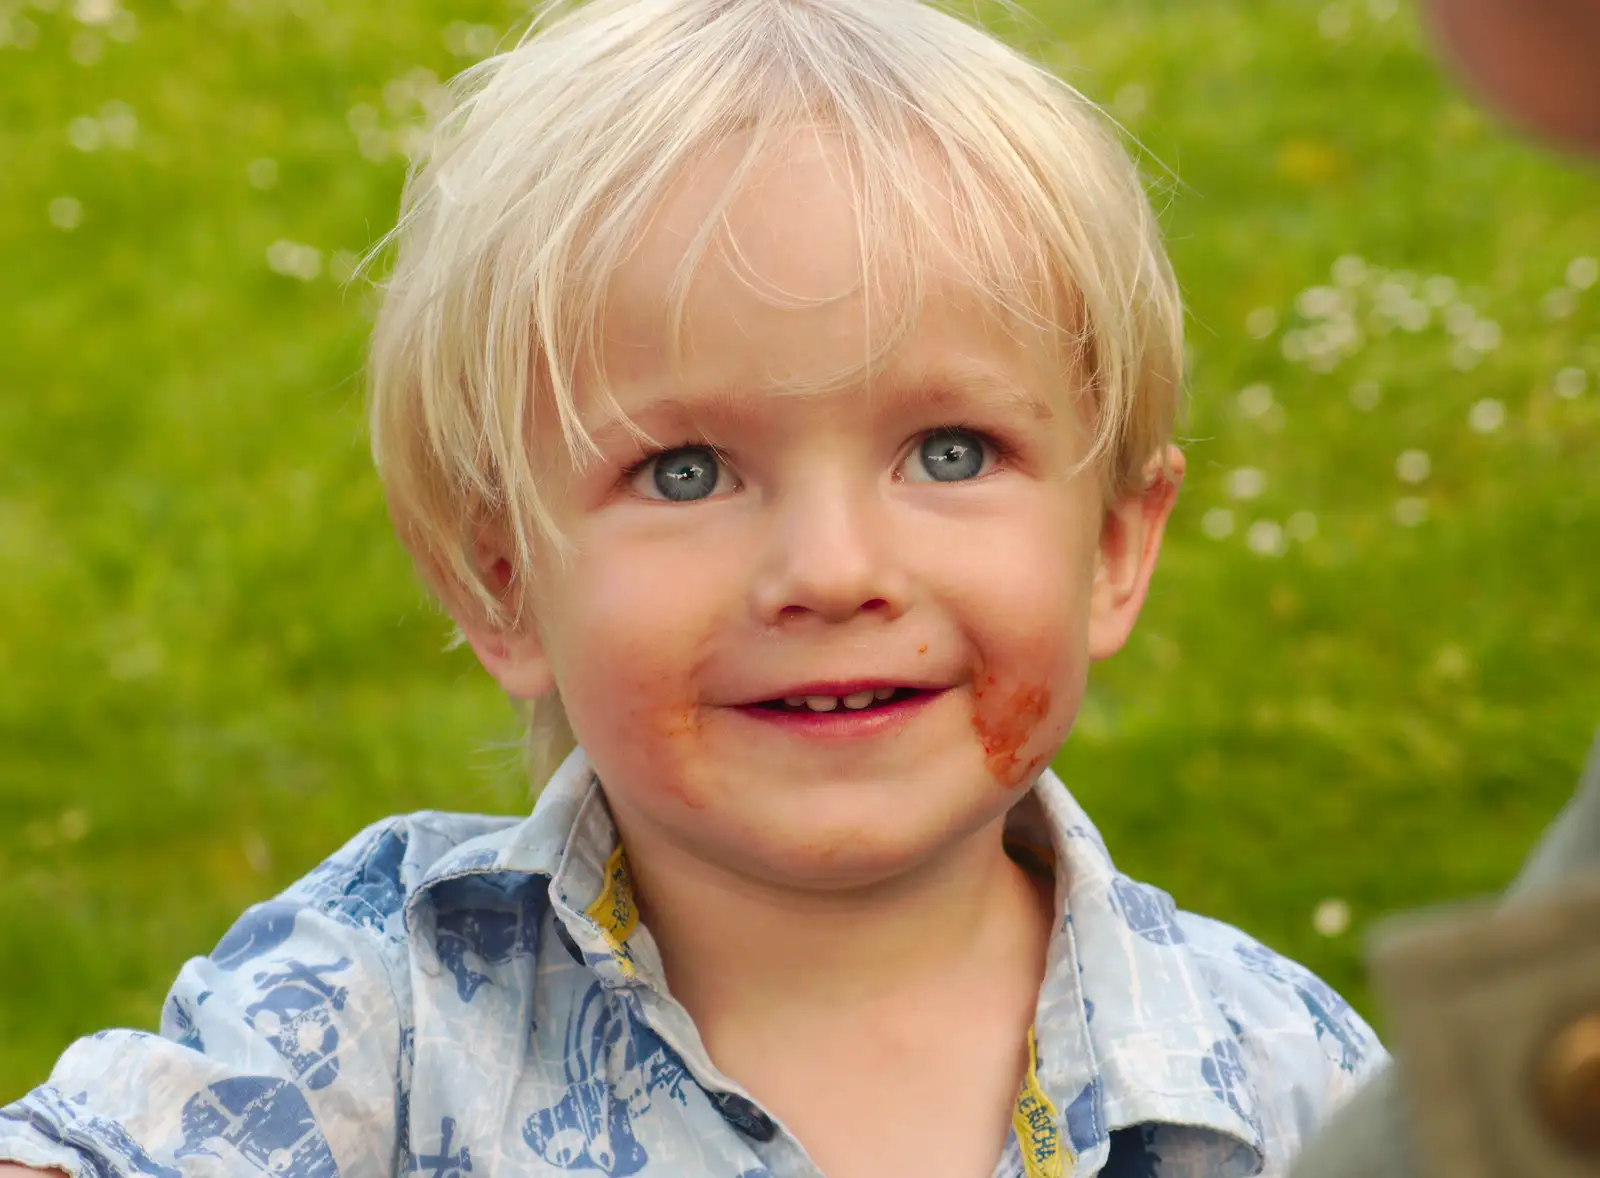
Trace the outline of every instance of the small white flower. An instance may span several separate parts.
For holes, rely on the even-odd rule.
[[[1246,537],[1247,546],[1254,552],[1263,556],[1275,557],[1282,555],[1286,546],[1283,526],[1271,520],[1258,520],[1251,524]]]
[[[1492,351],[1500,346],[1502,339],[1502,332],[1499,324],[1491,320],[1481,320],[1474,324],[1467,334],[1466,341],[1472,347],[1482,352]]]
[[[1577,292],[1570,286],[1561,286],[1548,291],[1541,299],[1541,310],[1548,319],[1560,319],[1569,317],[1575,312],[1577,305]]]
[[[1443,310],[1443,321],[1447,331],[1451,334],[1458,337],[1465,335],[1471,330],[1478,320],[1477,312],[1471,305],[1461,302],[1451,302]]]
[[[1224,540],[1233,533],[1235,524],[1233,512],[1226,507],[1215,507],[1208,510],[1203,517],[1201,524],[1202,532],[1208,537],[1215,540]]]
[[[135,13],[122,8],[115,16],[107,27],[107,34],[112,40],[125,44],[130,43],[136,39],[138,31],[138,19]]]
[[[1113,106],[1118,117],[1125,119],[1135,119],[1145,111],[1147,104],[1147,93],[1144,86],[1135,83],[1122,86],[1113,97]]]
[[[1354,319],[1350,314],[1341,311],[1330,318],[1323,328],[1323,338],[1329,346],[1343,353],[1352,353],[1360,348],[1361,340],[1360,332]]]
[[[1318,904],[1312,915],[1312,925],[1316,932],[1325,937],[1336,937],[1347,931],[1351,922],[1351,912],[1348,904],[1342,899],[1327,899]]]
[[[394,138],[390,134],[379,129],[373,128],[356,133],[358,149],[365,159],[379,164],[388,159],[395,150]]]
[[[1457,292],[1457,285],[1453,279],[1447,276],[1437,275],[1425,280],[1422,287],[1423,298],[1432,307],[1443,307],[1453,302]]]
[[[69,122],[67,131],[69,143],[79,151],[92,152],[99,150],[105,139],[104,131],[99,120],[89,116],[79,116]]]
[[[270,848],[265,839],[258,833],[250,832],[245,835],[242,848],[245,862],[255,874],[264,874],[271,868],[271,855]]]
[[[1401,280],[1402,276],[1391,276],[1379,284],[1374,294],[1374,300],[1380,310],[1392,318],[1397,318],[1402,309],[1413,301],[1410,285]]]
[[[84,838],[88,832],[90,824],[88,813],[83,809],[77,807],[64,811],[58,818],[57,827],[61,838],[68,842],[77,842]]]
[[[1437,654],[1434,664],[1434,670],[1440,677],[1452,680],[1459,680],[1466,674],[1470,666],[1467,654],[1459,645],[1450,644],[1444,647]]]
[[[1451,365],[1459,371],[1470,371],[1481,363],[1484,354],[1464,341],[1455,344],[1451,350]]]
[[[1265,487],[1265,473],[1258,468],[1240,467],[1229,473],[1228,480],[1228,491],[1231,498],[1243,501],[1255,499],[1261,495]]]
[[[1245,318],[1245,330],[1252,339],[1264,339],[1272,334],[1277,326],[1277,313],[1273,308],[1264,306],[1253,309]]]
[[[134,111],[127,103],[113,99],[103,105],[100,112],[99,121],[108,142],[113,146],[123,150],[129,150],[136,144],[139,131],[138,121]]]
[[[1364,379],[1354,383],[1350,390],[1349,397],[1352,405],[1357,409],[1364,412],[1368,412],[1374,409],[1381,399],[1381,388],[1377,381],[1369,379]]]
[[[1416,333],[1423,330],[1428,326],[1430,319],[1430,313],[1428,305],[1424,302],[1413,299],[1401,307],[1396,318],[1402,328],[1411,333]]]
[[[1355,287],[1365,282],[1369,274],[1369,268],[1365,260],[1356,255],[1344,255],[1335,261],[1331,269],[1331,275],[1337,284],[1344,287]]]
[[[166,652],[160,643],[149,637],[143,637],[116,651],[109,660],[108,672],[113,679],[124,681],[134,681],[151,678],[161,673],[166,664]]]
[[[1567,285],[1576,290],[1586,290],[1594,285],[1600,278],[1600,261],[1590,256],[1580,256],[1572,259],[1566,268],[1565,275]]]
[[[0,13],[0,48],[10,45],[24,51],[30,50],[37,44],[38,26],[22,15],[7,16]]]
[[[1286,532],[1291,539],[1301,542],[1308,541],[1316,535],[1318,528],[1318,522],[1315,514],[1308,510],[1301,510],[1292,514],[1286,522]]]
[[[252,187],[262,190],[270,189],[278,183],[279,169],[276,160],[269,157],[260,157],[253,160],[247,165],[246,172],[247,179]]]
[[[447,48],[453,55],[461,57],[482,58],[493,52],[500,36],[492,26],[484,24],[470,24],[460,21],[453,21],[443,31],[443,38]]]
[[[1417,527],[1428,518],[1428,501],[1419,497],[1405,497],[1396,501],[1393,510],[1393,518],[1399,526],[1410,528]]]
[[[1270,386],[1264,383],[1254,383],[1241,390],[1237,397],[1238,410],[1247,418],[1260,418],[1274,407],[1274,399]]]
[[[75,63],[85,67],[92,67],[100,61],[104,53],[104,39],[98,30],[91,28],[85,28],[79,30],[73,37],[69,45],[69,55]]]
[[[47,212],[50,224],[58,230],[70,231],[78,227],[82,220],[83,207],[80,201],[71,196],[60,196],[50,201]]]
[[[1280,342],[1280,350],[1285,360],[1291,363],[1302,363],[1308,356],[1307,333],[1298,329],[1285,332]]]
[[[266,254],[268,265],[274,272],[306,282],[315,279],[321,271],[322,263],[321,252],[314,247],[280,238],[269,246]]]
[[[1368,0],[1367,6],[1370,14],[1377,21],[1386,21],[1394,17],[1398,11],[1398,0]]]
[[[1500,429],[1506,418],[1506,409],[1501,401],[1491,398],[1485,398],[1476,402],[1469,411],[1469,425],[1476,432],[1483,434],[1490,434]]]
[[[1316,286],[1303,290],[1297,297],[1295,306],[1305,318],[1326,318],[1348,308],[1347,296],[1335,288],[1327,286]]]
[[[1425,481],[1431,473],[1431,460],[1428,453],[1419,449],[1408,449],[1399,455],[1396,462],[1396,474],[1399,480],[1410,485],[1416,485]]]
[[[1583,393],[1587,386],[1587,373],[1580,367],[1567,367],[1558,372],[1553,383],[1556,394],[1563,399],[1575,399]]]
[[[116,0],[76,0],[73,9],[73,16],[81,24],[88,26],[101,26],[109,24],[116,16],[120,7]]]

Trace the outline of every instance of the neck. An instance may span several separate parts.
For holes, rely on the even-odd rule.
[[[995,820],[931,862],[890,880],[852,888],[798,890],[731,873],[673,846],[624,830],[641,915],[658,947],[672,992],[701,1026],[722,1021],[869,1008],[893,1002],[918,989],[984,987],[1002,975],[1018,980],[1037,993],[1054,909],[1048,894],[1005,854],[1002,820]]]

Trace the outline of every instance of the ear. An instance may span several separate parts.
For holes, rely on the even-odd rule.
[[[483,617],[480,609],[469,606],[455,611],[458,628],[482,665],[509,696],[531,701],[549,693],[557,686],[536,620],[530,610],[525,610],[512,628],[496,627]],[[485,583],[501,602],[509,607],[524,595],[516,581],[510,556],[485,538],[478,545],[477,558]]]
[[[1169,446],[1145,465],[1140,488],[1107,507],[1102,523],[1091,601],[1088,653],[1093,660],[1105,659],[1123,647],[1141,611],[1160,551],[1165,525],[1172,511],[1185,470],[1185,458],[1176,447]]]

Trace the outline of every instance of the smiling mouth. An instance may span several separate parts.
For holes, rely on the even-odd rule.
[[[869,711],[930,694],[930,692],[914,688],[890,688],[886,687],[862,691],[843,696],[794,696],[760,702],[754,706],[768,711],[806,713],[826,713],[840,711],[854,712]]]

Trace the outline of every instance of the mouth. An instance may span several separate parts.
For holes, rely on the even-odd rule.
[[[820,714],[836,712],[867,712],[897,705],[935,692],[918,688],[881,686],[872,688],[864,688],[844,694],[810,693],[796,694],[759,702],[749,706],[772,712]]]
[[[783,734],[784,738],[827,743],[881,738],[899,733],[946,694],[949,688],[938,686],[908,686],[881,681],[811,682],[788,688],[783,696],[750,702],[736,707],[735,713],[756,723],[760,729]]]

